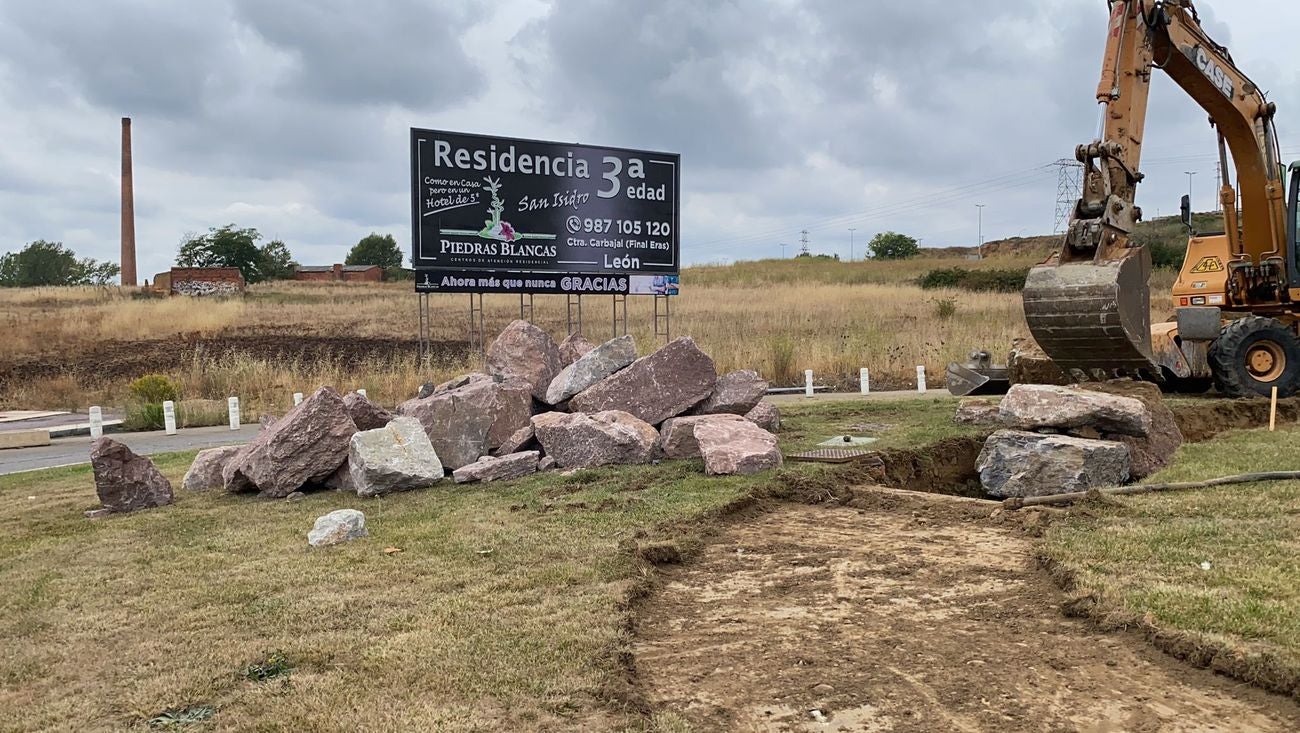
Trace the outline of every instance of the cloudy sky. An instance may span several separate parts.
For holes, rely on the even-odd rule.
[[[928,246],[973,245],[982,203],[985,239],[1052,231],[1057,179],[1052,163],[1095,135],[1098,111],[1093,100],[1108,13],[1104,0],[866,0],[374,0],[366,4],[347,0],[0,0],[0,252],[39,238],[61,240],[83,255],[117,260],[119,117],[133,117],[138,238],[141,277],[169,268],[182,235],[231,222],[286,241],[300,263],[340,262],[350,245],[371,231],[392,232],[405,249],[409,240],[409,128],[413,126],[679,152],[683,155],[683,257],[688,264],[775,257],[807,228],[813,251],[848,255],[852,226],[859,256],[863,241],[885,228],[910,233]],[[1199,3],[1212,33],[1278,103],[1284,155],[1300,159],[1300,76],[1290,50],[1300,6],[1268,0]],[[1174,212],[1192,169],[1197,208],[1213,206],[1215,146],[1204,115],[1163,76],[1153,92],[1141,203],[1150,214]]]

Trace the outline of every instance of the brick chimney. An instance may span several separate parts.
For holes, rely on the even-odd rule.
[[[137,276],[132,161],[131,119],[125,116],[122,121],[121,155],[121,285],[127,287],[135,287],[137,283]]]
[[[337,281],[343,281],[343,264],[333,264],[333,279]]]

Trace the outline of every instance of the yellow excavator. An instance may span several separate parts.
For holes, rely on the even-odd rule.
[[[1205,391],[1212,385],[1225,396],[1293,395],[1300,391],[1300,249],[1297,245],[1297,198],[1300,193],[1300,164],[1291,164],[1288,190],[1274,122],[1276,109],[1256,84],[1237,67],[1227,49],[1208,37],[1192,0],[1109,0],[1111,12],[1098,96],[1102,117],[1100,139],[1077,148],[1076,157],[1085,167],[1083,189],[1059,252],[1030,271],[1023,293],[1024,309],[1032,335],[1049,357],[1077,378],[1106,378],[1125,375],[1160,382],[1178,391]],[[1175,317],[1167,323],[1150,323],[1150,253],[1131,238],[1142,213],[1135,203],[1151,79],[1155,68],[1162,70],[1206,112],[1217,132],[1223,184],[1219,194],[1226,224],[1224,233],[1191,233],[1186,257],[1172,293]],[[1191,231],[1190,201],[1183,197],[1183,221]],[[1235,170],[1240,204],[1228,171]]]

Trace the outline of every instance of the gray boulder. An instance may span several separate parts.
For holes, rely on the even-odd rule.
[[[225,466],[223,477],[227,490],[238,493],[256,490],[264,498],[282,498],[309,484],[319,484],[336,471],[348,459],[349,441],[357,429],[340,395],[330,387],[322,387],[269,428],[261,432]]]
[[[1141,401],[1130,397],[1092,392],[1069,387],[1021,384],[1013,386],[999,404],[999,420],[1009,428],[1027,430],[1046,428],[1065,430],[1089,428],[1105,433],[1116,433],[1141,437],[1149,434],[1152,422],[1151,413]]]
[[[92,444],[90,456],[97,494],[103,508],[94,515],[101,516],[107,513],[124,513],[171,504],[174,499],[173,487],[149,458],[135,454],[128,446],[106,437],[101,437]]]
[[[745,418],[767,431],[774,433],[780,431],[781,423],[779,408],[770,402],[761,402],[746,414]]]
[[[713,361],[697,347],[692,338],[684,337],[674,341],[578,394],[570,402],[570,409],[576,412],[596,413],[613,410],[626,412],[651,425],[657,425],[669,418],[681,415],[708,397],[712,392],[717,379]]]
[[[596,346],[585,338],[581,333],[576,332],[568,335],[559,345],[560,362],[562,367],[572,364]]]
[[[558,346],[547,332],[527,321],[516,320],[507,327],[490,346],[487,352],[487,364],[489,373],[507,380],[513,379],[525,382],[530,385],[533,396],[539,400],[545,400],[547,389],[562,367]]]
[[[443,479],[444,473],[442,465],[420,422],[412,417],[398,417],[384,427],[356,433],[351,437],[348,463],[350,475],[358,497],[371,497],[428,487]]]
[[[1084,491],[1094,488],[1122,485],[1129,477],[1130,468],[1129,449],[1123,443],[1086,439],[1063,435],[1051,435],[1003,429],[988,438],[978,458],[977,467],[985,491],[999,498],[1043,496]]]
[[[726,414],[706,415],[686,416],[668,419],[661,426],[657,454],[669,459],[683,459],[700,457],[701,453],[695,434],[695,429],[698,424],[711,421],[742,421],[746,419],[736,415]]]
[[[313,547],[321,547],[333,545],[369,536],[365,526],[365,517],[362,512],[350,509],[343,509],[334,511],[320,517],[315,521],[313,529],[308,533],[308,544]]]
[[[536,473],[539,467],[540,453],[536,451],[526,451],[495,457],[484,457],[474,463],[456,470],[452,475],[456,484],[478,482],[486,483],[516,479]]]
[[[224,486],[223,471],[226,464],[241,451],[242,446],[225,446],[203,450],[198,453],[184,477],[182,483],[183,489],[191,491],[202,491],[212,489],[220,489]]]
[[[518,382],[500,383],[490,380],[477,380],[457,388],[437,393],[423,400],[411,400],[398,407],[399,414],[416,418],[422,425],[444,467],[453,470],[477,461],[479,457],[489,454],[494,444],[501,445],[521,428],[529,424],[532,414],[532,393],[529,387]]]
[[[393,414],[369,400],[366,396],[353,392],[343,397],[344,404],[358,429],[362,431],[380,429],[393,419]]]
[[[736,421],[722,420],[708,420],[697,423],[694,427],[694,434],[704,461],[707,475],[750,475],[780,467],[783,461],[776,436],[759,427],[750,421],[741,419]]]
[[[545,403],[552,405],[557,405],[570,399],[579,393],[633,363],[636,359],[635,341],[631,335],[625,335],[611,340],[589,350],[574,362],[562,370],[550,384],[545,394]]]
[[[769,388],[769,384],[757,372],[750,370],[741,370],[726,374],[718,378],[712,393],[691,412],[695,414],[733,414],[743,416],[747,414],[759,404]]]
[[[546,413],[533,417],[533,423],[537,437],[547,456],[552,457],[560,468],[586,468],[605,465],[649,463],[659,435],[650,424],[628,413],[619,411],[605,411],[593,414],[577,413]]]

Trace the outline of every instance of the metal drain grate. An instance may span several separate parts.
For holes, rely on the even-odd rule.
[[[798,462],[844,463],[863,459],[873,455],[875,451],[834,448],[824,448],[816,450],[785,456],[787,460]]]

